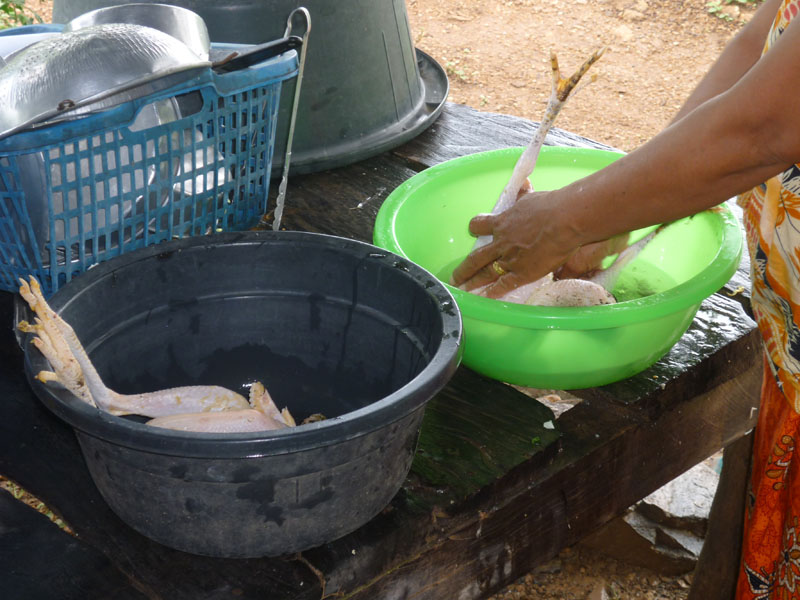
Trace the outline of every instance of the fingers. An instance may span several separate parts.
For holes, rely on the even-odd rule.
[[[492,243],[471,252],[465,260],[454,269],[451,278],[451,284],[455,286],[460,286],[476,277],[485,284],[495,280],[498,276],[492,269],[491,264],[497,257],[497,251]],[[476,284],[468,289],[472,289],[481,284]]]
[[[488,214],[481,214],[471,218],[469,225],[469,230],[471,234],[477,236],[492,235],[496,220],[496,215]]]
[[[515,288],[538,278],[560,265],[568,256],[560,250],[559,243],[554,243],[547,234],[545,225],[549,219],[539,217],[535,210],[543,203],[538,201],[542,193],[531,192],[529,183],[520,192],[520,199],[507,210],[497,214],[480,214],[469,221],[469,233],[482,239],[477,246],[452,272],[450,283],[464,290],[495,298],[503,295]],[[544,255],[531,249],[541,248],[544,243]]]
[[[466,289],[470,290],[494,281],[499,274],[493,271],[491,264],[499,256],[494,244],[489,243],[472,251],[464,261],[455,268],[451,276],[450,284],[459,287],[467,283]],[[470,233],[478,237],[492,235],[495,226],[496,216],[489,214],[480,214],[470,220],[469,227]]]
[[[499,261],[494,261],[479,270],[469,279],[461,283],[458,287],[466,291],[490,298],[499,298],[527,282],[524,278],[517,274],[506,270]]]
[[[513,272],[508,272],[482,290],[481,295],[495,299],[501,297],[529,282]]]
[[[459,284],[462,290],[476,292],[484,287],[494,283],[501,277],[505,276],[509,272],[502,267],[500,262],[493,261],[478,271],[469,279]],[[481,290],[481,295],[484,295]]]

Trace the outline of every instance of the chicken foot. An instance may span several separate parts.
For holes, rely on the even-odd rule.
[[[616,302],[611,292],[623,267],[633,259],[657,232],[653,232],[635,244],[624,249],[609,269],[599,271],[587,277],[588,273],[578,278],[555,279],[552,273],[538,280],[522,285],[504,295],[499,300],[543,306],[589,306]],[[601,48],[588,57],[580,67],[568,78],[562,77],[556,54],[551,51],[551,65],[552,79],[551,94],[542,119],[531,141],[518,160],[510,177],[492,210],[492,214],[502,213],[513,205],[521,193],[533,190],[529,178],[534,169],[547,134],[570,95],[578,88],[578,84],[591,67],[605,53],[605,48]],[[493,241],[491,235],[478,236],[473,249],[479,248]],[[480,294],[484,288],[478,288],[472,292]]]
[[[258,381],[251,386],[250,402],[238,393],[219,386],[187,386],[133,395],[120,394],[105,386],[74,331],[45,301],[38,281],[32,276],[29,282],[20,279],[20,294],[36,315],[34,325],[24,320],[18,324],[21,331],[34,333],[33,343],[51,364],[53,371],[42,371],[35,376],[44,383],[58,382],[75,395],[91,405],[115,415],[137,414],[155,418],[148,423],[168,428],[173,422],[167,419],[183,416],[183,420],[175,419],[176,428],[198,431],[208,430],[247,431],[293,426],[294,421],[286,409],[279,411],[262,384]],[[204,429],[202,421],[210,421],[226,425],[215,425],[210,429]],[[206,415],[227,413],[225,417],[216,421]],[[192,419],[200,423],[191,428]]]
[[[520,191],[524,189],[530,189],[529,178],[533,171],[541,149],[548,133],[571,93],[575,90],[579,82],[594,63],[601,58],[606,48],[601,48],[588,57],[580,67],[568,78],[562,77],[555,52],[551,52],[550,58],[552,77],[551,93],[543,117],[530,142],[517,161],[508,182],[501,193],[493,209],[491,214],[499,214],[511,207],[516,201]],[[492,235],[478,236],[473,249],[479,248],[491,242]]]
[[[562,76],[556,54],[551,52],[551,72],[552,76],[551,93],[543,117],[530,142],[517,161],[510,177],[493,208],[492,214],[502,213],[513,205],[521,193],[532,190],[529,178],[534,169],[547,134],[570,95],[577,87],[579,82],[592,66],[605,53],[605,47],[591,54],[578,69],[568,79]],[[605,303],[610,294],[607,289],[605,294],[594,286],[589,285],[589,294],[584,293],[588,285],[581,283],[557,283],[551,273],[541,279],[522,285],[504,295],[500,300],[519,303],[535,303],[539,300],[547,302],[547,305],[586,305],[586,303]],[[490,234],[478,237],[473,247],[473,251],[491,242],[493,238]],[[559,298],[562,291],[567,292],[562,302]],[[480,295],[484,288],[479,288],[472,291]],[[535,302],[528,302],[532,297]]]

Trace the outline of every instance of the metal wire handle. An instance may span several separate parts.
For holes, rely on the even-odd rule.
[[[279,230],[285,203],[285,199],[292,152],[292,144],[303,75],[309,35],[311,28],[311,19],[308,10],[304,7],[298,7],[288,16],[287,27],[283,37],[288,38],[292,32],[292,21],[296,13],[302,14],[306,22],[306,28],[302,38],[303,42],[300,51],[297,79],[288,129],[285,154],[281,181],[279,185],[273,224],[272,228],[275,232]]]

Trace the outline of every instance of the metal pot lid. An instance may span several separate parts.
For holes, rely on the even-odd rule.
[[[63,33],[36,43],[14,54],[0,71],[0,106],[4,107],[0,115],[0,139],[78,107],[97,102],[115,94],[141,86],[149,94],[160,80],[166,85],[175,84],[174,80],[166,76],[194,69],[210,67],[211,63],[200,58],[181,41],[159,30],[135,24],[103,24]]]

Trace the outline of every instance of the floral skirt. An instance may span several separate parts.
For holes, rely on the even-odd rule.
[[[758,423],[754,435],[752,468],[747,494],[747,507],[745,516],[742,557],[737,586],[736,600],[781,600],[800,599],[800,491],[800,475],[798,461],[794,461],[796,441],[800,432],[800,415],[794,411],[776,383],[769,366],[765,364]]]

